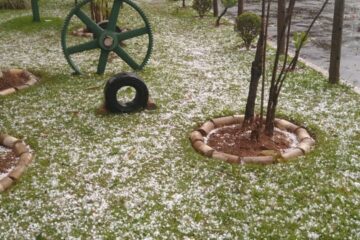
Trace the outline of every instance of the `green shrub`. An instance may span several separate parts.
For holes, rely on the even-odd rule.
[[[222,3],[224,7],[224,9],[220,15],[217,19],[215,25],[216,27],[220,26],[220,20],[226,13],[228,9],[229,8],[230,8],[236,5],[238,0],[221,0]]]
[[[212,0],[194,0],[193,3],[192,7],[197,11],[201,19],[202,18],[203,18],[206,13],[207,12],[211,9],[212,5]]]
[[[225,8],[229,8],[233,7],[237,4],[238,0],[221,0],[222,3]]]
[[[26,9],[30,7],[30,1],[26,0],[0,0],[0,9]]]
[[[259,35],[261,28],[261,19],[257,14],[249,12],[245,12],[237,17],[236,22],[236,31],[237,31],[244,42],[246,49],[249,49],[253,40]]]
[[[296,50],[300,50],[300,46],[303,47],[306,43],[308,39],[308,35],[307,37],[306,32],[295,32],[293,35],[293,39],[295,48]]]

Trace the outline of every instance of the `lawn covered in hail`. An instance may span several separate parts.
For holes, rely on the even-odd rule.
[[[254,51],[239,50],[241,42],[230,23],[217,28],[213,27],[215,19],[209,16],[199,20],[193,10],[179,8],[181,2],[167,1],[136,1],[146,13],[153,27],[155,44],[152,58],[144,71],[138,73],[146,82],[159,109],[124,115],[100,115],[95,112],[103,102],[103,86],[108,78],[119,71],[132,71],[120,61],[109,65],[105,76],[86,74],[74,77],[62,54],[60,39],[61,21],[70,10],[74,1],[52,1],[42,1],[41,10],[42,16],[53,17],[46,27],[24,27],[24,18],[30,11],[0,11],[0,66],[26,68],[42,76],[41,84],[0,99],[0,131],[23,138],[36,153],[36,159],[18,183],[0,196],[0,239],[27,239],[38,237],[49,239],[112,239],[116,237],[125,239],[360,239],[360,96],[344,85],[330,86],[320,74],[304,66],[297,72],[290,74],[283,91],[278,109],[281,116],[306,126],[316,136],[317,146],[309,155],[284,164],[278,164],[265,167],[233,165],[201,156],[193,150],[187,137],[192,130],[208,119],[219,116],[243,113],[245,104]]]

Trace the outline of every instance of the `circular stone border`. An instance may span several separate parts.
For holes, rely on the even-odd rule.
[[[19,180],[22,175],[33,160],[34,156],[33,155],[30,151],[27,145],[21,140],[6,134],[0,134],[0,145],[10,148],[14,151],[16,157],[19,157],[19,160],[17,164],[14,169],[10,172],[9,172],[7,176],[1,179],[0,180],[0,193],[3,192]]]
[[[11,94],[29,87],[37,83],[38,82],[38,78],[33,74],[30,72],[26,70],[20,69],[10,69],[6,71],[0,71],[0,78],[2,78],[5,72],[9,74],[18,74],[20,71],[26,74],[27,74],[29,80],[24,84],[19,86],[8,88],[0,91],[0,96],[5,96]]]
[[[315,145],[315,141],[304,127],[298,126],[286,120],[275,118],[275,126],[281,130],[285,130],[296,135],[299,143],[295,148],[292,148],[284,153],[279,154],[279,156],[256,156],[242,157],[217,151],[205,143],[205,138],[213,129],[236,124],[242,124],[244,120],[244,115],[235,115],[231,116],[223,117],[212,119],[206,122],[199,128],[191,133],[189,138],[194,149],[203,155],[225,161],[230,163],[249,164],[262,164],[260,165],[272,164],[280,162],[285,162],[289,160],[309,153]]]

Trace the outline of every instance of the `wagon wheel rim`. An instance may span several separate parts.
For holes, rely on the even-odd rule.
[[[97,69],[97,74],[103,74],[106,68],[108,59],[110,52],[114,52],[119,57],[134,70],[141,70],[148,62],[151,55],[153,44],[153,39],[151,27],[149,22],[143,11],[134,3],[130,0],[114,0],[106,28],[104,29],[94,22],[81,8],[92,1],[90,0],[84,0],[75,6],[70,12],[65,19],[61,35],[61,44],[66,59],[71,68],[75,71],[76,74],[81,74],[80,70],[71,57],[74,54],[96,49],[100,49],[100,56],[98,60]],[[116,31],[118,18],[121,12],[121,7],[122,3],[125,3],[135,10],[142,19],[144,26],[136,29],[120,33]],[[97,37],[87,42],[71,46],[67,46],[67,40],[68,30],[72,17],[76,17]],[[139,64],[119,43],[123,41],[139,37],[144,35],[148,35],[148,44],[146,53],[142,61]]]

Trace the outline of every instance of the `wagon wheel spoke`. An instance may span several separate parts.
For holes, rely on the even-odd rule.
[[[107,27],[106,30],[111,31],[115,31],[116,26],[119,14],[122,1],[118,0],[115,0],[112,7],[109,19],[109,22]]]
[[[148,28],[144,27],[142,28],[141,28],[124,32],[118,33],[116,35],[118,38],[119,42],[122,41],[133,38],[147,34],[148,34],[149,31]]]
[[[106,68],[108,57],[110,52],[105,50],[101,50],[101,54],[100,54],[98,66],[97,71],[98,74],[103,74]]]
[[[81,52],[95,49],[99,47],[98,44],[99,43],[95,40],[81,44],[70,47],[66,50],[68,54],[73,54]]]
[[[76,11],[75,14],[90,30],[98,36],[100,36],[103,30],[101,27],[100,27],[90,18],[80,9]]]
[[[116,47],[113,51],[124,61],[132,68],[136,70],[141,68],[140,67],[130,56],[129,56],[127,52],[120,47],[118,47],[120,46]]]

